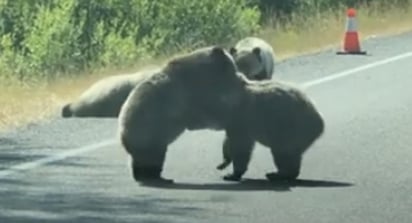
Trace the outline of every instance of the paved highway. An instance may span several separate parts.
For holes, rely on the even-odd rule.
[[[22,128],[0,133],[0,223],[55,222],[74,222],[78,223],[95,222],[150,222],[217,222],[226,223],[257,222],[320,223],[387,222],[408,223],[412,221],[412,60],[412,32],[403,35],[369,40],[361,44],[370,56],[336,56],[332,50],[294,58],[277,64],[276,77],[302,84],[316,103],[326,120],[326,132],[305,155],[300,179],[292,183],[270,183],[265,180],[264,173],[275,170],[269,149],[259,146],[255,149],[250,167],[243,183],[224,182],[221,178],[230,168],[220,173],[215,168],[221,160],[222,132],[204,131],[187,132],[171,146],[167,158],[164,176],[175,179],[176,185],[165,187],[146,187],[136,184],[131,177],[126,154],[115,140],[117,119],[61,119],[57,117],[43,122],[31,124]]]

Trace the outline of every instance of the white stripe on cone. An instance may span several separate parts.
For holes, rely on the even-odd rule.
[[[356,32],[357,30],[357,25],[355,17],[347,17],[347,22],[346,31],[349,32]]]

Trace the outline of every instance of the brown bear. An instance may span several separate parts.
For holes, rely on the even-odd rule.
[[[61,114],[63,118],[72,117],[118,117],[119,112],[122,105],[133,88],[144,79],[159,68],[152,68],[150,69],[146,69],[136,73],[130,74],[115,75],[101,79],[92,85],[80,95],[80,97],[76,100],[63,106]]]
[[[223,153],[224,161],[217,168],[222,170],[233,161],[233,172],[223,177],[225,180],[234,181],[239,181],[247,169],[255,142],[258,142],[265,146],[270,148],[274,161],[278,171],[265,175],[269,180],[284,179],[293,179],[297,178],[300,172],[302,157],[304,153],[324,131],[324,123],[322,115],[317,110],[311,100],[301,91],[290,84],[278,81],[250,81],[244,78],[247,95],[241,106],[237,111],[232,123],[226,126],[226,137],[223,146]]]
[[[324,132],[324,123],[321,115],[307,96],[297,88],[285,83],[270,81],[251,81],[239,73],[232,57],[223,49],[219,47],[212,47],[197,50],[189,54],[173,59],[161,69],[133,89],[121,109],[119,117],[119,135],[121,143],[132,159],[131,165],[134,179],[141,182],[154,181],[169,182],[173,181],[164,179],[161,174],[165,160],[168,145],[175,141],[185,130],[206,129],[225,130],[226,136],[224,146],[225,158],[233,160],[233,173],[226,175],[225,180],[240,180],[247,168],[255,142],[259,142],[271,149],[274,161],[279,173],[270,173],[266,176],[270,179],[279,178],[294,179],[299,175],[302,155],[310,146]]]
[[[271,79],[273,75],[274,71],[275,61],[275,54],[273,49],[271,45],[264,40],[260,38],[256,37],[246,37],[246,38],[239,40],[234,47],[230,47],[229,52],[234,58],[240,72],[244,74],[248,79],[253,80],[264,80]]]
[[[168,146],[186,130],[209,129],[223,130],[225,125],[231,119],[233,111],[241,102],[244,82],[237,76],[237,67],[231,55],[224,49],[216,46],[199,49],[187,54],[173,58],[159,70],[143,81],[132,90],[122,107],[119,116],[119,135],[122,146],[130,156],[133,176],[136,181],[145,182],[153,180],[172,182],[161,177],[164,162]]]

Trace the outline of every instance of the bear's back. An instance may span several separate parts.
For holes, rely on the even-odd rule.
[[[248,119],[251,130],[260,141],[265,144],[269,144],[275,137],[279,140],[296,137],[296,139],[308,140],[323,132],[324,125],[321,114],[317,111],[311,99],[301,90],[296,86],[290,83],[275,81],[267,81],[261,82],[253,81],[248,83],[246,88],[248,92],[249,99],[248,108],[249,115],[245,115]]]
[[[229,53],[222,48],[216,47],[207,47],[182,56],[171,59],[160,71],[144,80],[134,88],[122,107],[120,117],[120,124],[124,131],[131,131],[145,135],[151,135],[158,131],[166,126],[182,126],[190,128],[215,128],[220,126],[233,111],[234,107],[241,99],[240,94],[243,90],[242,84],[236,74],[236,65]]]

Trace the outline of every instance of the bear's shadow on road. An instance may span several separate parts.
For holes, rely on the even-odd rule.
[[[49,223],[88,223],[92,222],[107,223],[120,222],[129,223],[144,222],[149,223],[176,222],[175,219],[193,220],[191,222],[196,222],[196,217],[207,214],[207,209],[201,207],[191,206],[186,206],[191,202],[198,202],[203,200],[169,197],[137,193],[132,192],[128,195],[122,192],[101,190],[95,191],[84,184],[81,188],[74,182],[69,182],[51,187],[47,186],[51,182],[43,183],[35,183],[30,179],[0,179],[0,207],[0,223],[30,223],[34,222]]]
[[[141,183],[141,186],[146,187],[150,187],[166,189],[179,190],[211,190],[234,191],[275,191],[282,192],[291,191],[291,188],[298,187],[322,188],[343,187],[349,187],[354,185],[352,183],[332,181],[320,180],[298,179],[290,181],[269,181],[265,179],[256,179],[244,178],[242,181],[238,182],[206,183],[207,184],[199,183],[186,183],[182,182],[166,183]]]

